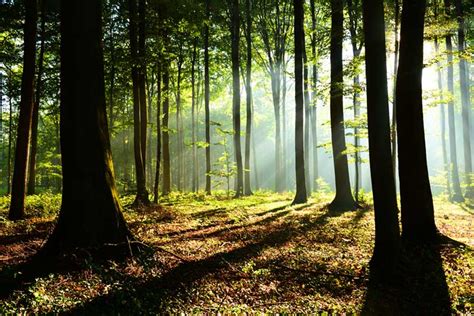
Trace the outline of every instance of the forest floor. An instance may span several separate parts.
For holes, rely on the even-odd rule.
[[[329,213],[326,206],[332,196],[322,194],[315,196],[306,205],[290,206],[292,195],[259,193],[251,197],[233,200],[222,195],[209,197],[199,194],[173,195],[160,206],[137,210],[126,208],[125,216],[133,232],[140,240],[154,248],[153,252],[116,262],[109,261],[100,263],[84,260],[79,269],[39,277],[17,289],[0,295],[0,314],[29,314],[58,313],[91,315],[95,314],[218,313],[264,312],[269,313],[314,313],[318,312],[341,313],[358,313],[384,315],[415,314],[470,314],[474,312],[474,253],[474,209],[459,204],[455,205],[436,198],[436,216],[438,228],[442,233],[459,242],[427,247],[405,246],[397,283],[383,287],[371,281],[368,266],[372,251],[374,234],[373,211],[367,206],[356,211],[341,213]],[[15,265],[24,261],[39,248],[54,225],[54,219],[61,198],[56,195],[29,197],[28,219],[15,223],[6,221],[6,199],[0,202],[0,274],[10,273]],[[123,197],[124,205],[130,204],[134,197]]]

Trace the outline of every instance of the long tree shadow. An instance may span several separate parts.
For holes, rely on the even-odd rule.
[[[452,315],[450,295],[442,265],[442,260],[440,252],[442,245],[419,245],[405,244],[400,265],[398,271],[396,280],[390,284],[384,284],[378,283],[371,275],[362,313],[364,315]]]
[[[166,299],[173,297],[179,292],[181,299],[186,296],[192,295],[192,287],[195,282],[221,270],[232,264],[243,262],[257,255],[267,248],[280,246],[291,240],[293,237],[303,235],[326,222],[327,213],[315,219],[303,216],[300,221],[287,221],[280,223],[277,227],[265,233],[261,239],[230,251],[217,253],[204,259],[182,263],[160,276],[144,283],[133,283],[109,294],[99,297],[84,305],[78,306],[66,313],[79,315],[92,314],[132,314],[137,312],[146,313],[150,311],[158,314],[166,311]]]

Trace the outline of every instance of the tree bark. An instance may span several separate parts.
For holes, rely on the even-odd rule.
[[[443,91],[444,90],[442,77],[441,70],[441,64],[438,60],[437,65],[438,89],[440,92],[439,101],[440,99],[440,106],[439,104],[440,112],[441,138],[442,145],[443,161],[444,170],[446,175],[446,179],[447,193],[450,198],[452,193],[451,194],[450,174],[448,158],[447,154],[446,133],[446,117],[444,100]],[[439,46],[438,39],[436,36],[435,41],[435,48],[437,55],[439,52]]]
[[[192,128],[192,136],[191,134],[192,142],[192,164],[193,168],[192,171],[192,192],[196,192],[198,187],[197,176],[198,178],[196,147],[196,127],[195,121],[196,113],[195,115],[196,109],[196,88],[195,90],[196,82],[195,70],[197,59],[197,39],[194,39],[193,45],[192,60],[191,76],[192,96],[191,121],[192,125],[191,130]]]
[[[345,154],[346,148],[343,106],[343,70],[342,53],[343,31],[343,0],[331,0],[332,15],[331,40],[331,54],[330,58],[331,64],[331,94],[330,102],[331,130],[336,189],[336,196],[329,206],[332,211],[344,211],[356,209],[357,205],[352,195],[349,176],[347,155]]]
[[[45,0],[40,1],[41,18],[40,35],[41,39],[39,56],[38,61],[38,71],[36,83],[36,87],[32,118],[31,138],[30,153],[28,168],[28,173],[27,194],[31,195],[35,194],[36,180],[36,160],[38,139],[38,129],[39,115],[40,101],[42,90],[42,81],[44,64],[45,42],[45,20],[46,16],[45,11]]]
[[[392,159],[394,174],[394,178],[397,182],[397,127],[396,112],[397,108],[396,101],[396,83],[393,86],[393,93],[392,116],[391,138],[392,144]],[[395,0],[395,26],[394,33],[395,37],[394,58],[393,72],[394,74],[394,82],[396,82],[398,66],[399,56],[399,30],[400,8],[400,0]]]
[[[295,160],[296,182],[296,195],[293,201],[293,204],[307,203],[307,194],[306,185],[304,135],[304,110],[303,81],[303,63],[304,23],[304,13],[303,0],[294,0],[294,32],[295,54]]]
[[[400,234],[394,174],[391,159],[390,119],[389,112],[386,61],[385,28],[383,0],[377,0],[373,1],[363,0],[363,18],[366,52],[365,56],[366,64],[369,147],[371,174],[374,202],[375,224],[375,247],[371,262],[371,272],[385,279],[393,278],[397,264],[400,250]]]
[[[162,95],[162,88],[161,84],[162,80],[162,73],[161,69],[162,67],[162,63],[160,59],[157,64],[157,107],[156,111],[157,111],[156,117],[157,139],[156,165],[155,169],[154,190],[154,198],[153,202],[158,204],[159,198],[159,180],[161,164],[161,139],[162,135],[161,128],[161,117]]]
[[[314,187],[314,191],[318,190],[319,167],[318,166],[319,162],[318,155],[318,140],[317,117],[317,93],[316,93],[318,78],[317,60],[316,51],[316,17],[315,0],[310,0],[311,19],[311,23],[312,27],[311,30],[312,34],[311,39],[311,48],[313,60],[312,71],[312,106],[310,110],[312,130],[311,128],[312,134],[313,166],[313,175]]]
[[[401,211],[403,234],[404,238],[414,241],[431,241],[436,237],[437,233],[434,217],[434,211],[427,164],[423,116],[422,86],[424,18],[426,6],[426,0],[413,1],[404,0],[403,5],[401,27],[400,54],[396,91],[399,159],[399,170],[401,201]]]
[[[472,172],[472,160],[471,139],[470,130],[471,132],[470,111],[471,107],[470,98],[470,90],[469,79],[467,69],[467,61],[464,56],[466,53],[466,42],[464,13],[462,0],[455,0],[458,24],[458,53],[460,54],[459,69],[461,91],[462,111],[462,119],[464,151],[465,183],[466,186],[465,197],[469,199],[474,199],[474,187],[471,182]]]
[[[12,183],[12,191],[11,202],[8,216],[10,220],[18,220],[23,218],[25,214],[24,208],[27,174],[27,166],[28,162],[30,141],[32,120],[34,104],[34,85],[35,67],[36,45],[37,9],[37,0],[25,0],[25,7],[24,42],[23,70],[21,86],[21,96],[16,148],[15,153],[15,160]]]
[[[206,165],[206,183],[205,188],[206,194],[211,195],[211,152],[210,117],[210,95],[209,60],[209,33],[210,13],[210,0],[206,0],[206,21],[204,29],[204,87],[205,117],[205,138],[207,146],[205,147]]]
[[[101,30],[101,1],[63,0],[61,6],[61,99],[60,109],[61,147],[63,173],[63,195],[62,204],[57,223],[54,230],[40,254],[47,256],[80,248],[97,248],[112,244],[123,245],[128,254],[129,242],[133,238],[123,217],[115,184],[106,114],[105,90]]]
[[[241,137],[240,93],[240,60],[239,56],[240,32],[240,21],[239,0],[232,0],[232,66],[233,88],[233,125],[234,133],[233,137],[234,141],[235,158],[237,169],[237,181],[235,191],[235,196],[239,197],[243,195],[243,169],[242,160]]]
[[[452,178],[453,194],[451,197],[451,201],[456,202],[463,202],[464,200],[461,190],[460,184],[458,162],[457,156],[456,131],[455,123],[454,100],[453,102],[454,94],[454,80],[453,57],[452,39],[451,34],[447,34],[445,38],[446,46],[448,67],[447,70],[448,77],[447,81],[448,85],[448,90],[451,96],[451,97],[448,103],[448,121],[449,133],[450,155],[450,170]],[[451,15],[451,0],[445,0],[445,9],[447,14]]]
[[[250,169],[250,154],[252,131],[252,85],[251,87],[252,79],[252,17],[251,0],[246,0],[246,35],[245,33],[247,50],[246,71],[246,124],[245,147],[245,155],[244,178],[244,195],[252,195],[250,176],[251,178]]]
[[[163,155],[163,195],[168,195],[171,191],[171,177],[170,162],[169,139],[169,62],[165,61],[163,72],[163,110],[162,125],[163,129],[162,133]]]
[[[307,194],[312,191],[312,185],[311,181],[312,177],[310,167],[310,126],[311,122],[310,117],[310,106],[309,79],[309,75],[308,60],[306,50],[305,39],[303,35],[303,45],[302,43],[303,51],[303,77],[304,111],[304,143],[305,151],[304,149],[305,157],[305,168],[306,176],[305,174],[306,186]]]

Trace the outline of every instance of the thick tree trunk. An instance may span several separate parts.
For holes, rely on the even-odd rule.
[[[146,153],[146,94],[144,91],[144,78],[143,69],[139,62],[140,57],[142,54],[142,37],[140,33],[142,29],[140,20],[143,13],[137,14],[137,0],[129,0],[129,8],[130,20],[129,24],[130,42],[131,57],[133,61],[132,70],[133,98],[134,126],[134,145],[135,167],[137,189],[137,193],[134,205],[138,206],[149,203],[146,186],[145,157]],[[138,11],[142,11],[141,3]]]
[[[343,106],[343,70],[342,53],[343,31],[343,0],[331,0],[332,16],[331,39],[331,92],[330,107],[332,144],[336,187],[336,196],[329,206],[332,211],[343,211],[356,209],[357,205],[352,195],[349,176],[347,155],[345,154],[346,148]]]
[[[61,103],[60,107],[61,147],[63,174],[63,198],[58,220],[54,230],[40,254],[49,255],[80,248],[94,248],[105,247],[111,244],[123,245],[123,249],[129,249],[129,242],[133,238],[122,215],[121,208],[115,185],[106,113],[101,25],[101,1],[63,0],[61,6]]]
[[[448,103],[448,121],[449,133],[450,155],[450,170],[452,178],[453,192],[451,199],[454,202],[463,202],[464,200],[461,190],[460,184],[457,154],[456,134],[454,104],[453,98],[454,96],[454,80],[453,57],[452,39],[450,34],[448,34],[445,39],[446,45],[448,68],[448,77],[447,81],[448,85],[448,90],[452,97],[450,99]],[[450,14],[450,0],[445,0],[446,12]]]
[[[211,193],[211,152],[210,117],[210,91],[209,58],[209,27],[208,23],[205,23],[204,32],[204,87],[205,115],[205,140],[207,145],[205,149],[206,163],[206,175],[205,173],[206,181],[205,190],[208,195],[212,194]],[[210,0],[206,0],[206,15],[208,22],[210,18]]]
[[[158,204],[159,198],[159,180],[161,164],[161,139],[162,135],[161,128],[161,117],[162,95],[162,88],[161,84],[162,80],[161,61],[159,59],[157,67],[157,109],[156,120],[157,136],[157,140],[156,147],[157,145],[156,160],[155,174],[154,185],[154,198],[153,202]]]
[[[472,174],[472,156],[470,131],[471,131],[470,113],[471,109],[470,96],[470,90],[469,79],[467,69],[467,61],[465,57],[463,57],[466,53],[466,43],[464,13],[462,0],[455,0],[458,23],[458,51],[460,55],[459,67],[460,83],[461,89],[463,133],[464,152],[465,182],[466,188],[465,197],[469,199],[474,199],[474,187],[471,180]]]
[[[444,170],[446,175],[446,179],[447,193],[449,197],[451,197],[451,193],[450,174],[448,158],[447,154],[446,133],[446,117],[444,99],[443,90],[444,90],[442,77],[441,70],[441,64],[438,60],[437,65],[438,89],[440,92],[439,101],[440,99],[440,114],[441,136],[442,148],[443,158],[443,162]],[[439,46],[438,39],[436,36],[435,41],[435,48],[437,55],[439,52]]]
[[[240,61],[239,57],[240,27],[240,21],[239,0],[233,0],[232,3],[232,66],[233,88],[233,123],[235,159],[237,168],[237,181],[235,191],[236,198],[243,195],[243,169],[242,160],[241,137],[241,126],[240,103]]]
[[[373,1],[363,0],[363,17],[366,52],[367,103],[368,117],[369,149],[372,185],[373,191],[376,232],[375,239],[375,247],[371,262],[371,272],[383,278],[390,278],[394,276],[400,250],[400,235],[394,174],[391,159],[390,121],[389,112],[386,61],[385,29],[383,0],[377,0]]]
[[[13,173],[11,202],[8,216],[10,220],[18,220],[23,218],[27,175],[27,168],[29,153],[32,120],[34,104],[34,85],[35,67],[36,45],[37,9],[37,0],[25,0],[25,7],[24,42],[23,70],[21,88],[20,114],[19,116],[14,169]]]
[[[246,35],[245,33],[247,50],[246,71],[246,124],[245,147],[245,154],[244,177],[244,195],[252,195],[250,173],[250,154],[252,131],[252,88],[251,84],[252,80],[252,21],[251,0],[246,0]]]
[[[424,19],[426,4],[425,0],[414,1],[404,0],[403,5],[401,27],[400,54],[399,66],[397,76],[396,100],[397,106],[398,143],[399,151],[399,168],[401,203],[401,211],[403,234],[404,238],[415,241],[427,241],[432,240],[436,237],[437,231],[434,218],[434,211],[427,164],[423,116],[422,83],[423,57],[423,41]]]
[[[39,57],[38,60],[38,72],[36,82],[36,87],[32,119],[31,136],[30,157],[29,155],[28,173],[27,194],[31,195],[35,194],[36,180],[36,160],[38,139],[38,129],[39,115],[40,101],[42,90],[42,82],[44,63],[45,41],[45,0],[40,0],[41,19],[40,36],[41,36]]]
[[[304,110],[303,81],[303,67],[304,19],[304,13],[303,0],[294,0],[294,32],[295,54],[295,157],[296,185],[296,195],[293,201],[293,204],[307,203],[307,198],[305,165],[304,130]]]
[[[162,130],[163,158],[163,195],[168,195],[171,191],[171,178],[170,161],[169,138],[169,63],[166,61],[164,65],[163,74],[163,111],[162,124],[163,132]]]

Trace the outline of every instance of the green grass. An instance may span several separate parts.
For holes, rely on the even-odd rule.
[[[401,270],[401,281],[410,283],[381,289],[369,282],[369,262],[373,247],[374,230],[373,213],[370,207],[340,214],[329,213],[325,207],[332,197],[328,193],[315,196],[305,205],[290,207],[293,195],[258,192],[253,196],[237,199],[228,199],[224,192],[207,198],[204,194],[174,194],[161,201],[163,207],[135,210],[126,207],[134,201],[132,196],[123,197],[122,202],[125,206],[125,216],[136,236],[155,248],[156,252],[117,262],[97,263],[83,262],[80,269],[63,273],[55,273],[38,279],[0,301],[0,314],[75,312],[79,314],[127,314],[169,312],[208,313],[313,313],[318,312],[341,313],[355,313],[385,310],[387,314],[407,313],[416,309],[433,315],[433,311],[465,314],[472,313],[474,285],[472,279],[474,259],[472,249],[474,245],[473,212],[464,205],[454,205],[442,199],[436,199],[437,223],[441,232],[467,246],[444,246],[438,249],[416,248],[405,250]],[[54,217],[60,205],[60,196],[47,196],[29,197],[27,204],[33,216],[17,223],[0,221],[0,246],[0,267],[7,268],[24,260],[38,249],[54,223]],[[8,203],[5,197],[0,202],[0,216],[5,217]]]

